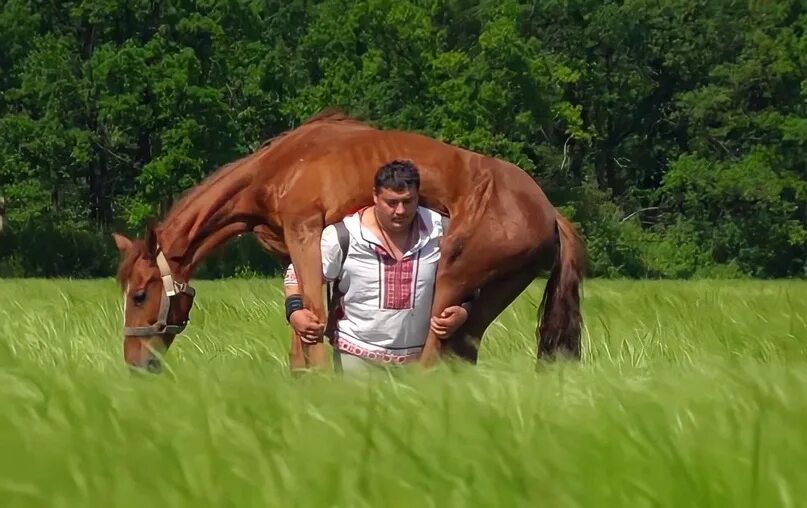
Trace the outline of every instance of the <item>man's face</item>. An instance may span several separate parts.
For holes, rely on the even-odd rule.
[[[416,216],[418,204],[418,195],[417,190],[413,187],[409,187],[403,190],[395,190],[387,187],[383,187],[374,192],[374,198],[378,219],[384,229],[391,233],[396,233],[408,230]]]

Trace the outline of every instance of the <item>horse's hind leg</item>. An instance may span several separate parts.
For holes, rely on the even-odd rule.
[[[482,235],[478,235],[469,242],[463,252],[457,253],[455,249],[463,244],[448,237],[444,239],[443,253],[446,257],[442,260],[438,268],[431,316],[439,315],[447,307],[459,304],[478,287],[486,287],[489,282],[502,276],[503,266],[507,267],[505,273],[513,274],[518,268],[525,269],[534,279],[535,267],[530,265],[536,257],[537,250],[536,246],[527,242],[518,245],[510,244],[507,249],[491,249],[489,245],[480,245]],[[428,367],[438,360],[443,343],[430,329],[419,361],[422,366]],[[492,295],[490,299],[491,311],[486,311],[474,320],[478,320],[477,328],[486,327],[509,302],[502,304]],[[510,281],[509,293],[519,294],[515,290],[529,283],[523,279],[520,285]],[[477,301],[475,305],[482,309],[484,303]]]
[[[491,179],[486,186],[480,187],[475,208],[456,215],[441,242],[441,258],[438,267],[431,315],[436,316],[450,306],[459,304],[477,288],[483,288],[492,281],[504,277],[517,277],[514,272],[526,269],[531,279],[539,268],[546,252],[554,252],[555,213],[542,194],[534,196],[522,193],[515,195],[510,200],[506,183],[496,196],[496,187]],[[437,361],[443,344],[431,329],[426,338],[420,360],[422,366],[427,367]],[[493,300],[491,312],[478,317],[478,328],[486,327],[504,307]],[[526,274],[519,283],[511,282],[510,292],[516,296],[528,283]]]
[[[464,325],[451,337],[445,340],[443,346],[446,354],[458,357],[473,364],[477,362],[479,349],[484,333],[493,321],[528,287],[538,274],[538,270],[533,266],[526,266],[523,270],[490,282],[482,288],[478,297],[473,304],[472,312]]]

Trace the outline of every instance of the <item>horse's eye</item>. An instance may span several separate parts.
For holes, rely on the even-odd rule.
[[[146,298],[146,293],[145,289],[141,289],[141,290],[136,291],[133,296],[133,300],[136,305],[142,305],[144,302]]]

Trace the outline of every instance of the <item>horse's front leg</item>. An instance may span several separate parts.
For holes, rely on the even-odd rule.
[[[309,222],[286,228],[285,239],[302,294],[305,308],[311,310],[321,322],[325,324],[326,314],[322,296],[322,267],[320,243],[323,226],[322,221],[309,221]],[[292,332],[292,341],[290,353],[290,366],[292,370],[299,370],[305,368],[323,368],[327,363],[326,349],[322,340],[314,344],[305,343],[298,335]]]

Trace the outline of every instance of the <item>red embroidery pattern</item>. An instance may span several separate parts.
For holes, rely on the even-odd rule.
[[[384,296],[382,306],[385,309],[399,310],[411,308],[412,304],[412,285],[414,277],[415,260],[415,256],[410,256],[399,261],[388,255],[382,248],[376,248],[377,252],[383,267]]]
[[[337,337],[332,343],[337,350],[374,361],[386,364],[403,364],[410,363],[418,359],[420,353],[394,354],[384,351],[370,350],[349,342],[341,338]]]

